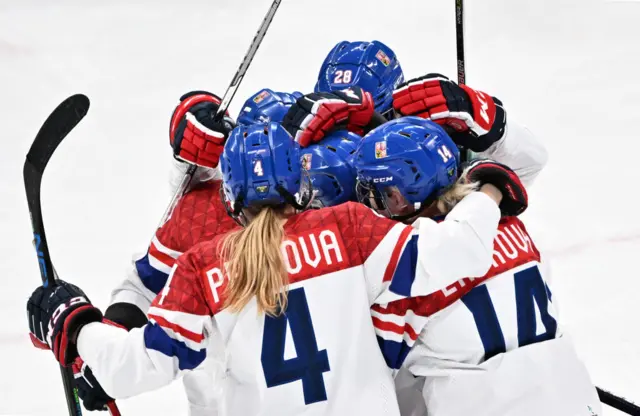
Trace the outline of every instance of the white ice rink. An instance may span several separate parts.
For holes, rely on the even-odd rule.
[[[123,279],[132,253],[144,250],[169,200],[168,174],[170,163],[168,128],[170,114],[181,93],[200,88],[223,94],[271,0],[0,0],[0,366],[0,415],[64,415],[66,411],[58,369],[51,354],[33,349],[27,335],[25,301],[39,280],[22,180],[23,159],[42,122],[63,98],[80,91],[93,100],[89,114],[57,150],[43,180],[43,211],[52,257],[60,276],[81,286],[99,307],[107,306],[110,289]],[[600,0],[467,0],[467,83],[502,98],[510,116],[528,125],[548,146],[551,161],[530,193],[531,205],[524,219],[538,246],[548,255],[554,267],[554,295],[560,300],[561,320],[571,333],[597,384],[640,402],[640,274],[637,267],[640,258],[639,181],[637,166],[640,147],[640,2],[608,2]],[[408,78],[439,71],[455,78],[454,0],[285,0],[230,109],[235,116],[245,98],[264,86],[283,91],[311,92],[323,57],[338,40],[382,40],[396,51]],[[170,387],[118,403],[123,415],[170,415],[186,413],[186,401],[179,382]]]

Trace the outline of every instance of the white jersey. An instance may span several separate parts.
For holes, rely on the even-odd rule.
[[[108,393],[116,398],[127,397],[160,387],[213,358],[225,367],[221,387],[226,415],[343,415],[347,414],[398,415],[399,411],[392,377],[378,346],[369,307],[413,296],[434,293],[466,275],[483,275],[491,264],[491,248],[500,215],[495,203],[482,193],[473,193],[460,202],[441,224],[428,219],[417,229],[382,218],[360,204],[349,203],[336,207],[302,213],[287,222],[283,252],[290,278],[287,313],[278,317],[266,317],[257,312],[255,301],[250,302],[239,314],[228,313],[222,306],[226,279],[221,272],[217,251],[218,239],[199,244],[179,259],[165,287],[155,300],[149,312],[150,322],[146,327],[127,332],[99,323],[88,324],[78,336],[78,351]]]
[[[538,251],[523,225],[516,217],[501,220],[494,248],[494,262],[488,274],[484,278],[464,280],[442,291],[439,297],[454,302],[445,309],[433,306],[433,302],[415,308],[424,324],[416,341],[403,364],[417,379],[407,373],[400,374],[397,381],[403,416],[514,415],[578,415],[591,416],[601,414],[601,407],[594,387],[584,366],[577,357],[569,338],[558,325],[558,313],[548,275]]]

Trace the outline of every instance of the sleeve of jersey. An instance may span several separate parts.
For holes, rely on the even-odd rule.
[[[170,219],[157,231],[153,238],[146,254],[135,262],[135,266],[137,274],[144,287],[156,295],[164,287],[175,261],[183,252],[169,248],[169,244],[163,244],[162,241],[169,241],[168,235],[170,234],[171,228],[176,226],[175,222]]]
[[[191,263],[187,254],[176,264],[162,293],[157,296],[148,313],[149,323],[144,327],[127,332],[120,330],[116,332],[107,325],[96,323],[86,325],[80,332],[77,345],[79,353],[91,368],[107,393],[116,398],[123,398],[132,396],[164,386],[180,376],[182,372],[196,368],[206,357],[207,345],[211,338],[219,334],[206,304],[197,269]]]
[[[426,218],[420,219],[413,227],[397,224],[390,229],[371,253],[365,257],[364,266],[365,275],[369,286],[371,303],[384,304],[407,297],[424,296],[443,289],[463,277],[483,276],[492,265],[493,241],[496,235],[500,214],[498,207],[487,195],[476,191],[466,197],[439,223]]]
[[[487,157],[511,167],[518,175],[526,187],[530,187],[546,164],[548,159],[548,154],[546,149],[542,143],[535,137],[529,129],[509,119],[504,137],[484,152],[479,154],[483,157]]]

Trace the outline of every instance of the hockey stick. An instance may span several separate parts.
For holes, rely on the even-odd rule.
[[[230,104],[254,57],[269,27],[282,0],[273,0],[272,4],[253,39],[238,69],[226,90],[220,105],[214,117],[218,121],[222,119]],[[183,196],[197,169],[197,165],[190,165],[182,179],[171,200],[163,216],[159,226],[165,222],[179,200]]]
[[[607,405],[630,415],[640,415],[640,407],[634,403],[629,401],[622,397],[614,395],[614,394],[599,387],[596,388],[599,398],[601,402]]]
[[[455,0],[456,24],[456,43],[457,65],[457,78],[458,84],[466,84],[466,71],[465,62],[464,39],[464,0]],[[461,149],[461,162],[464,162],[473,159],[474,154],[471,150],[465,149]]]
[[[58,146],[69,133],[86,115],[90,105],[90,101],[85,95],[77,94],[66,99],[50,114],[38,132],[26,157],[23,170],[25,189],[34,237],[34,243],[38,259],[42,283],[44,287],[56,285],[57,275],[52,264],[44,227],[41,208],[41,183],[43,174],[49,160]],[[60,368],[68,412],[72,416],[83,415],[77,393],[77,388],[74,387],[74,375],[71,367],[64,368],[61,364]],[[120,415],[114,402],[113,406],[116,413],[111,413],[115,416]]]

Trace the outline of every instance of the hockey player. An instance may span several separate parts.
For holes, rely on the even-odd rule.
[[[389,366],[401,370],[397,377],[398,397],[403,416],[510,415],[601,415],[599,399],[584,366],[577,357],[569,338],[558,325],[558,313],[548,279],[548,274],[539,252],[521,220],[508,214],[520,211],[516,206],[508,207],[509,199],[504,199],[501,207],[503,215],[494,244],[493,266],[482,278],[465,278],[432,295],[374,306],[374,323],[381,348]],[[409,117],[396,120],[374,130],[364,139],[355,156],[355,165],[358,172],[359,199],[388,217],[408,221],[417,217],[445,215],[453,204],[474,189],[474,184],[445,193],[436,203],[422,194],[430,185],[424,178],[431,167],[428,158],[430,142],[445,132],[435,125],[422,124],[432,122]],[[503,169],[502,165],[486,160],[474,160],[462,175],[462,181],[473,184],[484,182],[477,174],[479,167],[495,175]]]
[[[156,232],[146,253],[136,257],[133,267],[126,279],[114,289],[110,305],[105,312],[105,322],[111,322],[128,329],[142,326],[147,322],[146,314],[155,296],[164,286],[176,259],[194,245],[235,228],[237,224],[227,214],[220,197],[220,174],[217,168],[224,139],[235,123],[228,117],[224,123],[215,123],[213,117],[217,110],[220,100],[216,95],[205,91],[193,91],[182,96],[179,104],[174,111],[170,123],[170,141],[174,155],[178,161],[175,165],[175,175],[182,177],[189,164],[197,164],[197,169],[192,182],[167,219]],[[192,416],[217,414],[219,391],[215,390],[214,380],[223,370],[214,360],[208,360],[198,368],[183,377]],[[301,94],[295,92],[291,94],[262,89],[246,100],[238,117],[238,123],[248,125],[272,120],[281,121],[288,108]],[[354,192],[347,186],[334,187],[336,180],[330,180],[344,171],[344,164],[336,163],[338,159],[327,154],[328,150],[324,147],[314,159],[311,178],[320,193],[318,201],[355,200]],[[112,398],[104,391],[88,366],[79,358],[74,365],[77,386],[84,405],[88,410],[103,410]],[[345,132],[336,132],[335,145],[348,139],[357,140],[357,135]],[[339,181],[349,180],[351,185],[355,183],[355,172],[351,178],[340,176]],[[342,143],[339,148],[355,149],[354,144]],[[315,171],[323,173],[316,176]]]
[[[149,310],[150,323],[127,332],[101,322],[102,316],[79,288],[61,281],[57,288],[38,287],[28,302],[29,325],[34,342],[52,349],[57,359],[66,366],[80,354],[114,397],[126,397],[160,387],[201,364],[208,355],[219,353],[227,367],[225,393],[230,414],[368,414],[398,414],[392,382],[376,344],[369,313],[370,305],[436,291],[463,275],[483,273],[490,266],[490,247],[498,221],[502,192],[489,183],[464,198],[441,223],[427,222],[418,230],[380,217],[358,204],[348,203],[335,207],[297,213],[311,201],[308,178],[299,164],[299,149],[284,129],[275,123],[235,129],[226,144],[222,159],[224,190],[232,214],[245,228],[197,245],[177,261],[167,283]],[[456,173],[455,157],[444,161],[432,157],[434,171]],[[510,186],[522,189],[521,183],[510,182]],[[495,183],[504,190],[502,177]]]

